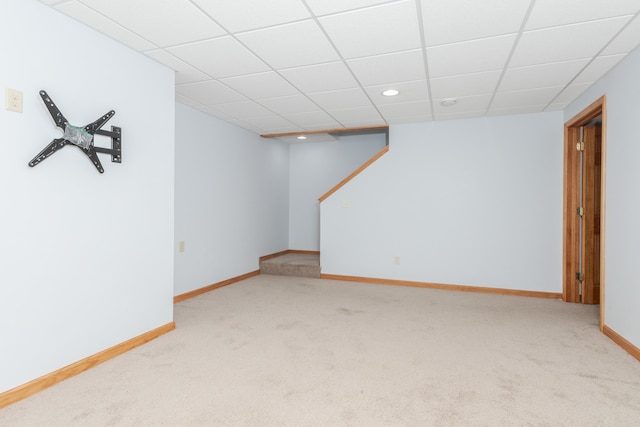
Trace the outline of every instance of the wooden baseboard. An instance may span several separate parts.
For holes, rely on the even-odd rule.
[[[267,255],[260,257],[259,260],[260,262],[273,258],[289,254],[302,254],[315,255],[319,255],[320,253],[319,251],[305,250],[301,250],[289,249],[287,250],[286,250]]]
[[[321,278],[325,279],[368,283],[425,288],[468,292],[472,292],[518,296],[535,297],[539,298],[558,299],[562,299],[562,294],[558,293],[518,290],[495,288],[471,286],[444,284],[424,282],[396,280],[391,279],[373,278],[354,276],[349,276],[326,274],[321,274]]]
[[[305,250],[296,250],[290,249],[287,253],[296,254],[317,255],[321,254],[320,253],[319,251]]]
[[[219,288],[235,283],[260,274],[260,270],[256,270],[239,276],[233,277],[229,279],[200,288],[189,292],[174,296],[174,303],[176,303]]]
[[[606,325],[603,325],[602,332],[613,341],[635,358],[640,361],[640,349],[627,340],[612,329]]]
[[[152,330],[114,346],[67,366],[0,394],[0,409],[26,398],[60,382],[76,375],[156,338],[175,329],[175,323],[171,322],[167,324]]]
[[[259,257],[259,262],[263,261],[290,253],[289,250],[285,250],[283,251],[282,251]]]

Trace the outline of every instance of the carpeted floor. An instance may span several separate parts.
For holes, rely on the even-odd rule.
[[[640,363],[598,331],[598,307],[541,299],[353,283],[306,278],[261,275],[175,305],[176,330],[149,343],[0,411],[0,426],[367,426],[640,426]]]

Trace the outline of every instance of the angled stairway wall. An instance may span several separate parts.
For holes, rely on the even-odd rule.
[[[321,203],[321,261],[323,274],[390,279],[547,292],[561,292],[562,161],[563,123],[561,112],[545,113],[398,125],[390,126],[389,152]]]

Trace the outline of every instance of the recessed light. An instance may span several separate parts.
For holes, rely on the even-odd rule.
[[[440,105],[444,107],[448,107],[453,106],[457,104],[457,99],[455,98],[447,98],[442,100],[441,99]]]
[[[395,89],[389,89],[382,92],[383,97],[384,96],[389,96],[387,97],[395,96],[399,94],[399,91]]]
[[[303,135],[299,135],[301,136],[297,136],[298,141],[299,140],[303,140],[307,139],[307,137]]]

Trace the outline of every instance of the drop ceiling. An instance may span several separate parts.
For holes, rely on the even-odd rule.
[[[50,6],[176,71],[176,100],[259,134],[294,132],[561,110],[640,44],[640,0],[393,0],[40,0]],[[400,92],[396,97],[383,97],[381,92],[392,87]],[[442,99],[457,98],[455,106],[441,106]]]

